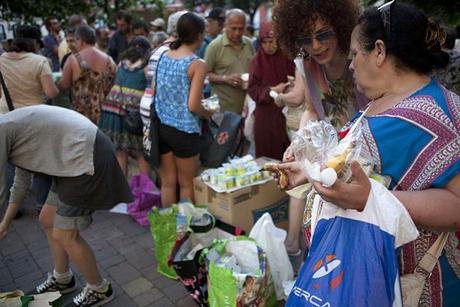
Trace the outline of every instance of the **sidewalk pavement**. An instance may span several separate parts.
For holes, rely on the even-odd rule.
[[[148,227],[139,226],[129,215],[117,214],[104,211],[98,211],[93,216],[93,224],[86,230],[82,234],[94,251],[103,276],[111,282],[116,293],[115,299],[105,306],[118,306],[122,307],[139,306],[175,306],[184,307],[196,305],[180,282],[163,277],[156,270],[156,261],[154,255],[152,238]],[[36,209],[26,201],[24,215],[13,223],[6,237],[0,243],[0,292],[4,292],[19,289],[25,292],[33,290],[38,283],[42,282],[53,268],[52,260],[48,247],[46,237],[39,224]],[[79,290],[64,296],[64,302],[69,303],[76,296],[85,284],[82,275],[73,267],[79,286]]]

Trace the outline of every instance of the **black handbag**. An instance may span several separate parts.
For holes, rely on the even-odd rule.
[[[132,134],[141,136],[142,134],[143,136],[143,124],[139,110],[127,110],[126,108],[126,115],[122,116],[124,126],[127,131]]]
[[[0,80],[3,91],[8,107],[9,111],[13,111],[14,109],[14,108],[11,97],[7,88],[2,74],[0,70]]]
[[[230,157],[234,151],[237,144],[238,134],[241,129],[242,118],[240,115],[233,112],[225,111],[222,122],[219,125],[213,121],[205,122],[202,124],[203,129],[202,133],[204,141],[204,145],[200,154],[200,159],[203,166],[210,167],[218,167]]]

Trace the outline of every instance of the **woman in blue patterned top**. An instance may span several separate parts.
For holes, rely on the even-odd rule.
[[[170,49],[161,58],[157,66],[155,97],[155,108],[161,123],[159,133],[161,191],[162,205],[167,206],[177,202],[177,183],[180,188],[180,199],[188,199],[193,200],[193,179],[197,172],[202,140],[200,135],[201,131],[199,117],[207,117],[211,114],[201,106],[201,95],[207,70],[206,63],[195,55],[195,51],[201,46],[204,37],[205,23],[204,19],[193,13],[189,12],[180,17],[177,26],[178,39],[170,44]]]

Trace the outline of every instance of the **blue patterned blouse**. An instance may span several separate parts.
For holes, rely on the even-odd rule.
[[[177,59],[171,58],[166,52],[158,64],[156,81],[155,102],[156,110],[159,118],[162,124],[170,126],[187,133],[201,133],[199,118],[197,115],[190,112],[188,102],[190,87],[190,81],[188,77],[188,69],[191,63],[198,58],[196,55],[189,56]]]

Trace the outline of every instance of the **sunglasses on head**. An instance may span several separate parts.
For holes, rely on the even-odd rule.
[[[384,30],[387,36],[387,38],[390,38],[391,30],[391,7],[395,0],[393,0],[389,2],[384,4],[378,8],[379,13],[380,11],[380,16],[382,20],[384,28]]]
[[[311,46],[313,42],[313,38],[317,41],[321,43],[325,43],[329,41],[334,37],[335,37],[335,32],[331,30],[326,30],[328,31],[318,32],[320,33],[315,33],[311,36],[307,36],[303,38],[300,40],[300,44],[305,47],[306,46]]]

